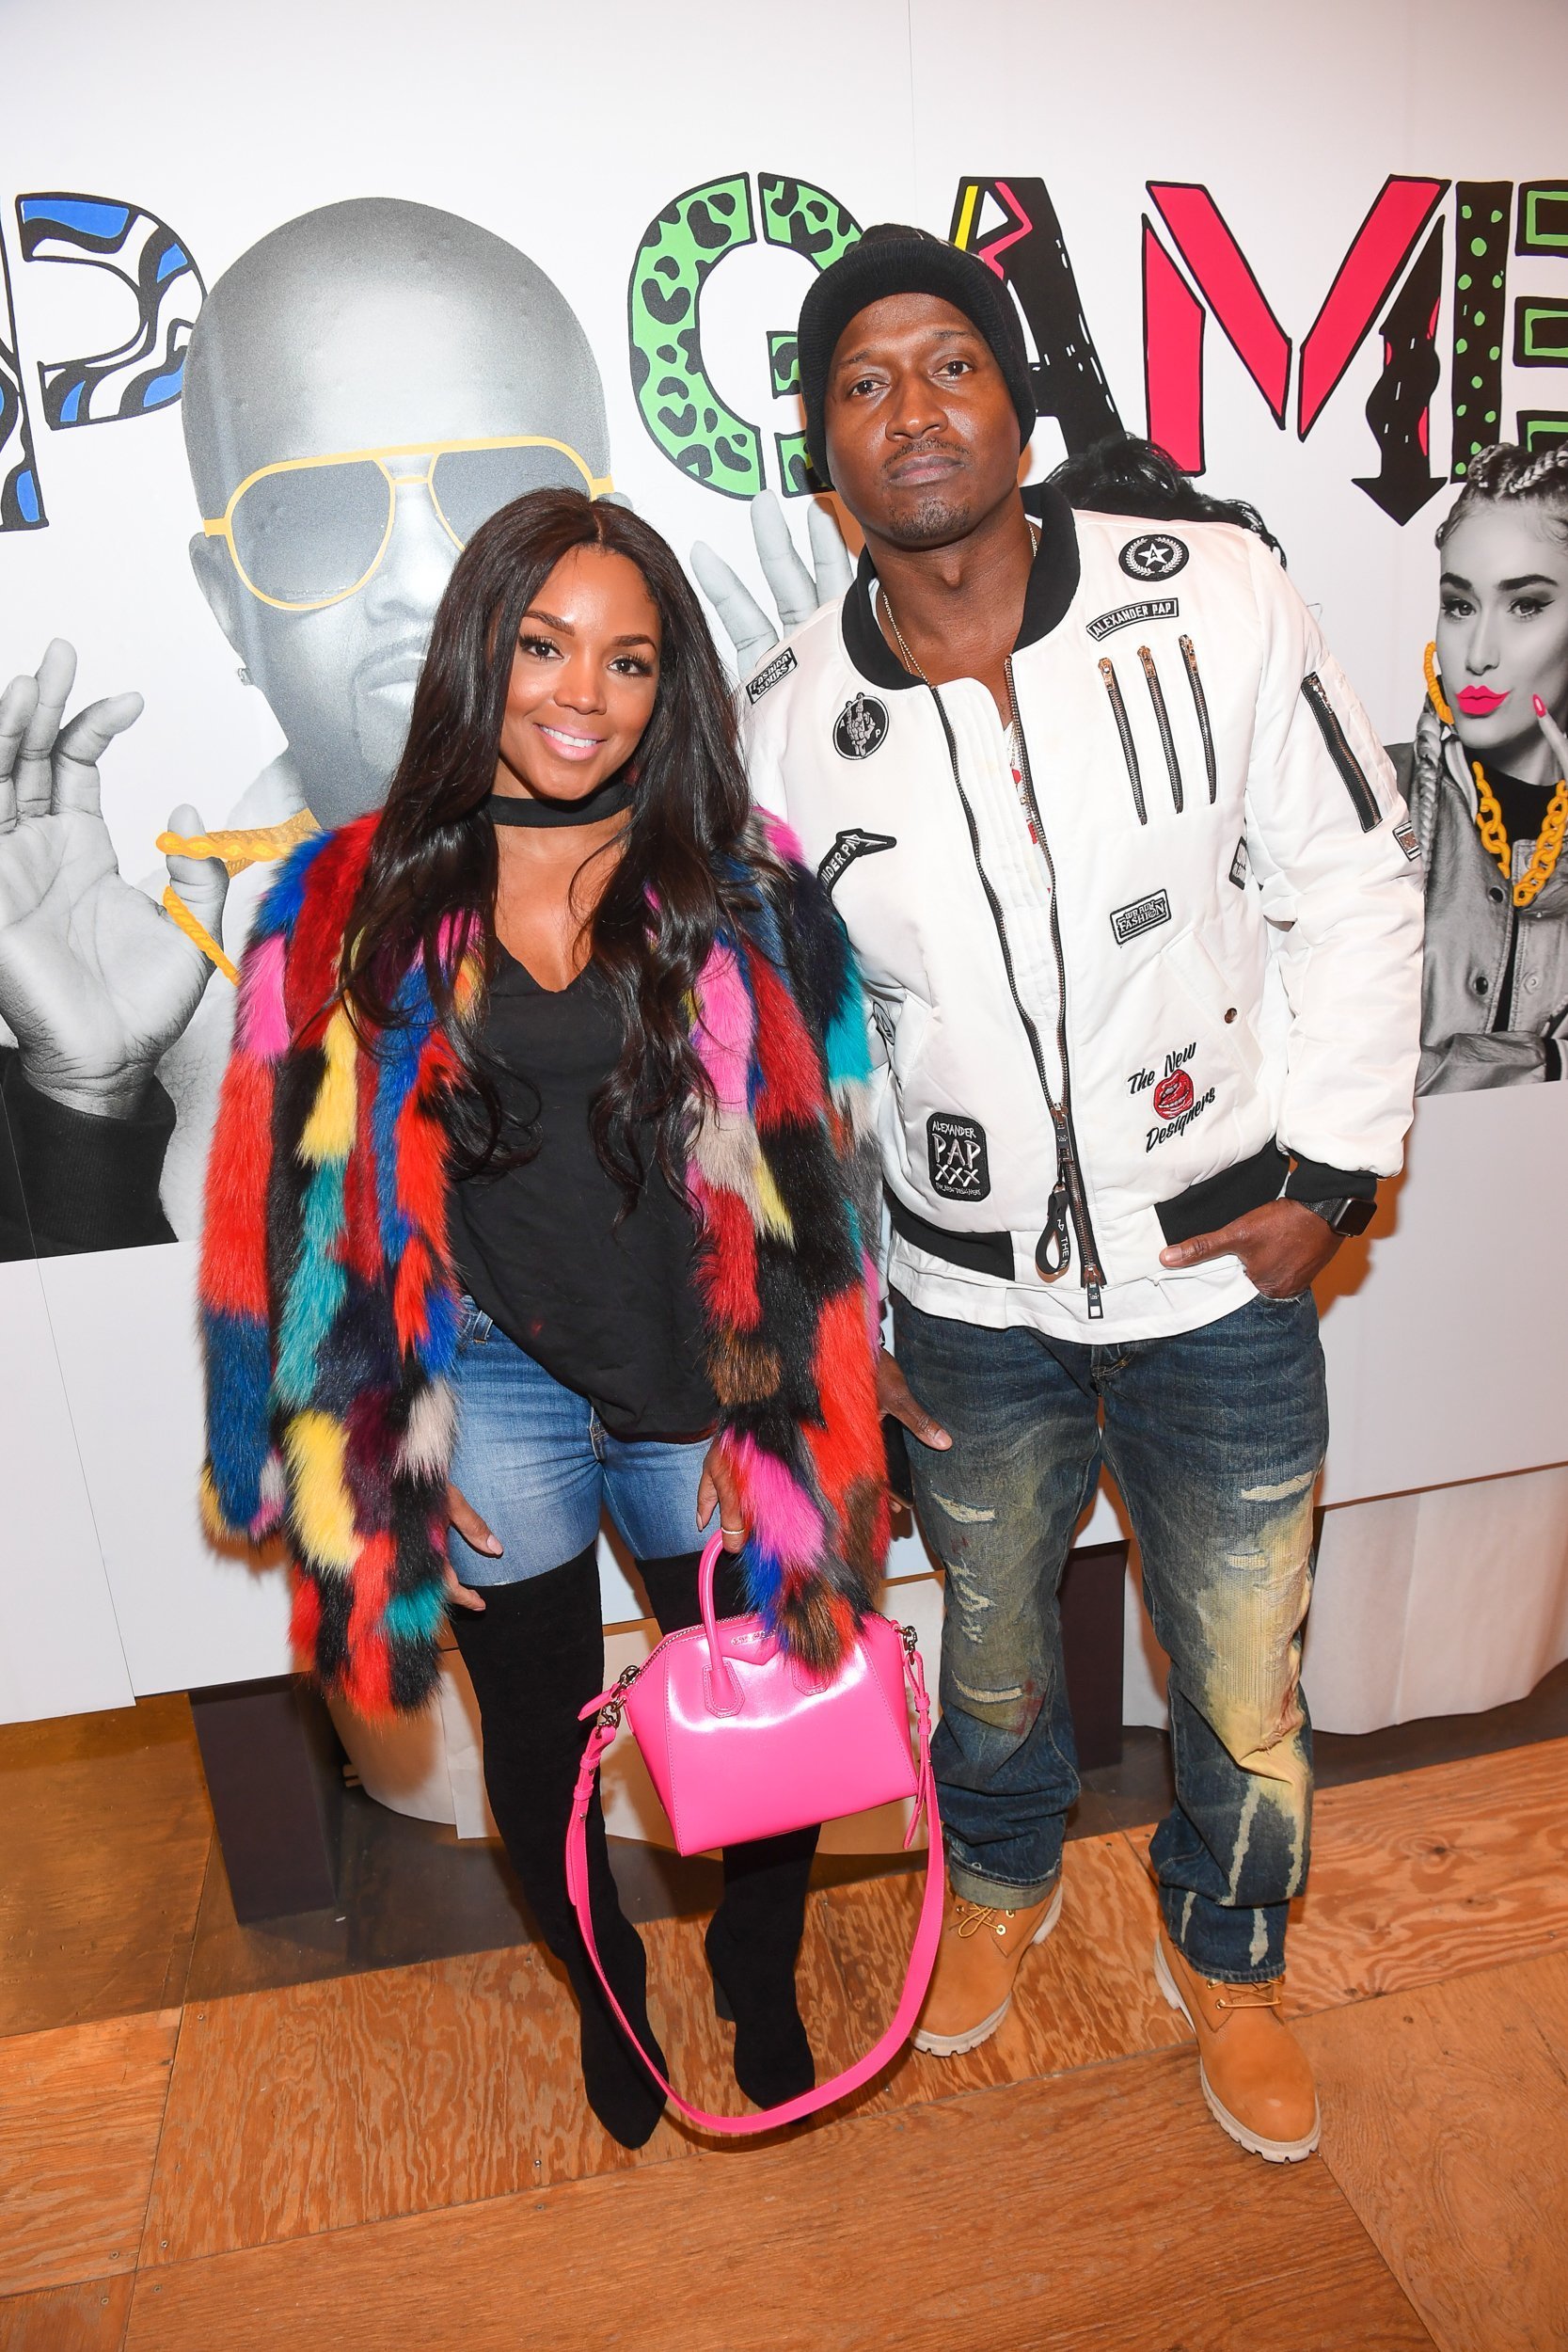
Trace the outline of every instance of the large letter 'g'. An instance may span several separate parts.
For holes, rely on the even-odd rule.
[[[703,484],[728,496],[750,499],[765,486],[762,437],[756,426],[726,405],[709,378],[702,351],[699,299],[708,275],[727,253],[756,241],[749,178],[739,174],[696,186],[673,199],[649,225],[634,259],[628,289],[629,350],[633,389],[649,434],[670,461]],[[764,241],[799,252],[819,269],[827,267],[861,233],[851,215],[826,191],[780,175],[757,175]],[[776,396],[797,389],[793,332],[768,334],[769,377]],[[800,435],[776,435],[780,485],[788,496],[807,490]]]

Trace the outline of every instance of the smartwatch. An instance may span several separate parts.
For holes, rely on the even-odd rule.
[[[1375,1198],[1343,1197],[1338,1199],[1300,1200],[1300,1204],[1308,1208],[1326,1222],[1334,1232],[1342,1236],[1358,1234],[1366,1231],[1375,1216],[1377,1205]]]

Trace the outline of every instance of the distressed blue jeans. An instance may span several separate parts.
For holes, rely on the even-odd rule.
[[[1311,1586],[1313,1491],[1327,1442],[1326,1383],[1311,1294],[1291,1301],[1261,1298],[1189,1334],[1113,1346],[1057,1341],[1025,1328],[990,1329],[924,1313],[895,1295],[895,1351],[914,1394],[952,1434],[950,1453],[909,1444],[920,1526],[947,1571],[939,1727],[932,1746],[953,1887],[971,1900],[1021,1908],[1039,1899],[1060,1870],[1066,1816],[1080,1788],[1063,1666],[1057,1593],[1073,1530],[1104,1464],[1122,1492],[1141,1550],[1146,1605],[1168,1656],[1175,1802],[1150,1850],[1167,1931],[1196,1969],[1237,1983],[1268,1979],[1282,1969],[1288,1902],[1306,1880],[1311,1810],[1311,1730],[1299,1685],[1301,1639]]]

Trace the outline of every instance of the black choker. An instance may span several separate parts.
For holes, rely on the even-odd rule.
[[[493,792],[483,806],[496,824],[524,827],[581,827],[619,814],[630,805],[634,796],[634,782],[623,772],[613,775],[578,802],[564,803]]]

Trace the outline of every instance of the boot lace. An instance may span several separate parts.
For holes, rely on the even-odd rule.
[[[1283,1993],[1282,1979],[1276,1979],[1256,1984],[1227,1984],[1223,1994],[1216,1989],[1214,2005],[1217,2009],[1235,2010],[1271,2009],[1277,2010],[1282,2006]]]
[[[995,1932],[999,1935],[1006,1934],[1007,1925],[1016,1917],[1015,1912],[990,1905],[976,1905],[958,1896],[956,1899],[958,1914],[954,1931],[958,1940],[968,1940],[995,1923]]]

